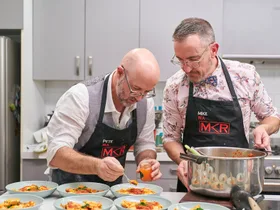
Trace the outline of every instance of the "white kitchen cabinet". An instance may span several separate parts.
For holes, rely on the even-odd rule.
[[[62,0],[58,1],[54,0],[33,0],[34,25],[33,34],[33,79],[40,80],[82,80],[87,79],[92,76],[102,75],[112,71],[120,64],[122,58],[127,52],[133,48],[139,47],[139,1],[121,0],[120,1],[108,0],[101,1],[97,0]]]
[[[86,46],[85,44],[86,54],[85,62],[86,70],[86,78],[103,74],[113,71],[120,63],[124,55],[133,48],[139,47],[139,1],[121,0],[116,1],[114,0],[86,0]]]
[[[47,181],[51,179],[46,175],[44,173],[47,168],[47,161],[44,159],[23,159],[22,162],[22,172],[21,179],[22,181],[39,180]]]
[[[84,79],[84,30],[85,18],[84,14],[85,4],[85,0],[33,0],[33,79],[40,80],[80,80]]]
[[[23,0],[0,0],[0,29],[23,29]]]
[[[239,55],[242,57],[250,55],[258,57],[258,56],[263,55],[263,57],[268,57],[265,55],[280,55],[280,46],[279,42],[280,32],[280,0],[269,0],[265,1],[261,0],[248,0],[244,1],[240,0],[224,0],[224,20],[223,31],[224,35],[223,42],[223,53],[227,55]]]
[[[223,8],[223,0],[214,0],[210,1],[204,0],[177,0],[179,1],[167,0],[164,1],[160,0],[140,0],[140,47],[144,47],[150,49],[156,57],[159,63],[161,70],[161,75],[160,80],[164,81],[172,75],[178,70],[178,67],[174,66],[170,61],[174,53],[172,37],[174,31],[177,25],[184,19],[190,17],[198,17],[206,19],[213,26],[218,44],[222,42]]]

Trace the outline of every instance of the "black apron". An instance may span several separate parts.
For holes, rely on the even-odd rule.
[[[135,143],[137,135],[136,108],[132,113],[132,123],[126,128],[122,130],[118,130],[108,126],[102,122],[103,120],[107,94],[107,89],[109,76],[107,76],[104,82],[102,96],[99,118],[94,131],[89,140],[79,151],[79,152],[99,158],[103,158],[109,156],[114,157],[120,162],[123,167],[125,166],[126,155],[130,147]],[[110,186],[121,183],[122,181],[122,176],[112,182],[105,181],[96,175],[82,175],[70,173],[63,171],[59,169],[55,169],[52,173],[52,181],[61,184],[73,182],[97,182],[106,184]]]
[[[242,112],[228,71],[221,58],[220,59],[223,71],[233,100],[231,101],[217,101],[204,99],[193,97],[193,83],[190,82],[188,105],[186,113],[185,128],[183,138],[183,148],[185,143],[186,144],[192,147],[221,146],[247,148],[249,147],[247,139],[245,135]],[[177,189],[178,192],[187,192],[186,188],[178,178]]]

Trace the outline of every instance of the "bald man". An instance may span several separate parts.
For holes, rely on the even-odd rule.
[[[97,182],[104,183],[110,186],[121,183],[125,165],[126,155],[130,147],[134,144],[134,153],[137,164],[146,159],[152,164],[152,179],[155,180],[161,178],[160,165],[156,158],[154,138],[153,131],[155,127],[154,120],[154,103],[152,97],[152,92],[159,79],[160,73],[158,62],[152,53],[146,49],[138,48],[127,53],[122,60],[120,65],[111,73],[101,78],[95,78],[78,84],[72,87],[59,99],[53,116],[47,127],[47,132],[49,143],[47,162],[51,170],[52,181],[59,184],[84,181]]]

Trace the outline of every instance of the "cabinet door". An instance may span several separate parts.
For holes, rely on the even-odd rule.
[[[113,71],[119,65],[124,55],[131,49],[139,47],[139,0],[117,0],[119,1],[111,0],[86,0],[86,56],[85,60],[86,66],[86,77],[101,75]],[[92,63],[89,65],[88,65],[90,61]]]
[[[200,17],[206,19],[213,26],[216,36],[216,40],[221,43],[222,39],[222,30],[223,8],[223,0],[214,0],[210,1],[204,0],[176,0],[178,1],[168,0],[163,1],[161,0],[141,0],[140,8],[140,47],[144,47],[150,49],[155,55],[159,63],[161,70],[161,75],[160,80],[164,81],[172,75],[178,70],[178,67],[174,66],[170,61],[174,53],[172,37],[174,31],[177,25],[184,19],[190,17]]]
[[[224,54],[259,55],[280,55],[280,47],[279,43],[280,31],[280,4],[279,0],[248,0],[244,1],[240,0],[225,0],[224,3]]]
[[[23,29],[23,0],[0,0],[0,29]]]
[[[40,80],[80,80],[84,79],[84,45],[85,1],[83,0],[34,0],[33,3],[33,68],[33,78]]]

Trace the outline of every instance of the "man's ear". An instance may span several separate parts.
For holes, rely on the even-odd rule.
[[[219,45],[218,43],[214,42],[215,43],[211,44],[210,48],[211,52],[211,56],[212,58],[216,57],[218,53]]]

